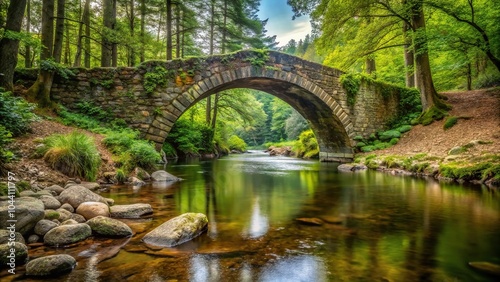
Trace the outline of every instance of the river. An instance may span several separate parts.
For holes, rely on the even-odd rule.
[[[154,184],[141,187],[117,186],[100,193],[105,197],[113,198],[116,204],[147,203],[152,205],[155,213],[150,217],[137,220],[123,220],[137,233],[130,239],[111,239],[93,238],[72,247],[55,249],[42,246],[30,251],[34,256],[61,253],[71,254],[77,258],[78,264],[74,271],[53,281],[395,281],[499,281],[469,267],[469,261],[487,261],[500,264],[500,191],[479,186],[469,186],[401,176],[393,176],[377,172],[337,173],[337,164],[283,157],[270,157],[265,153],[254,152],[249,154],[233,155],[216,160],[170,163],[166,170],[185,180],[172,184]],[[209,230],[194,240],[174,248],[151,250],[140,241],[146,233],[171,218],[186,212],[202,212],[209,218]],[[300,223],[298,219],[321,219],[322,225],[317,226]]]

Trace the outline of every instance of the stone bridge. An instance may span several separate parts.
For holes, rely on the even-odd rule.
[[[125,120],[129,126],[139,130],[143,136],[161,146],[175,122],[186,110],[199,101],[218,92],[234,88],[248,88],[263,91],[282,99],[294,108],[308,121],[318,140],[321,161],[347,161],[353,158],[354,137],[358,135],[365,137],[384,128],[388,121],[396,116],[398,112],[399,95],[385,95],[373,84],[362,83],[354,102],[348,103],[348,96],[339,81],[341,71],[278,52],[248,51],[241,51],[233,54],[168,61],[150,61],[135,67],[72,69],[76,76],[66,79],[56,76],[51,93],[53,99],[71,109],[80,101],[89,101],[113,113],[115,117]]]

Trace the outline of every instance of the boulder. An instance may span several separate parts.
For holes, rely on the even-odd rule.
[[[151,174],[151,178],[155,181],[179,181],[179,178],[178,178],[163,170],[159,170],[157,171],[156,171]]]
[[[59,212],[58,212],[54,210],[48,209],[44,211],[44,219],[53,220],[58,220],[60,216],[61,216]]]
[[[7,221],[14,219],[18,221],[15,224],[16,231],[26,236],[30,230],[31,231],[39,220],[43,219],[45,215],[44,212],[44,206],[43,202],[38,199],[30,197],[20,197],[15,199],[15,213],[9,213],[9,208],[10,204],[9,201],[0,201],[0,229],[5,229],[12,224]],[[8,217],[13,214],[15,218]]]
[[[128,181],[131,185],[136,186],[142,186],[146,184],[145,182],[135,177],[129,177]]]
[[[69,219],[65,220],[65,221],[60,224],[62,225],[74,225],[79,223],[75,220],[73,219]]]
[[[146,171],[143,169],[139,167],[136,167],[129,175],[129,177],[135,177],[141,180],[148,181],[151,179],[151,175]]]
[[[47,209],[57,209],[61,207],[61,203],[55,198],[53,196],[43,195],[39,198],[43,203],[46,210]]]
[[[189,241],[198,236],[207,229],[208,221],[206,215],[199,213],[186,213],[169,220],[156,228],[144,236],[143,241],[147,244],[154,246],[165,247],[172,247],[183,243]]]
[[[58,220],[61,222],[65,221],[72,218],[72,213],[64,209],[60,209],[62,208],[56,210],[56,212],[58,212],[60,216],[59,216]]]
[[[30,244],[36,243],[40,240],[40,236],[36,235],[37,234],[33,234],[29,236],[27,240],[29,245]]]
[[[22,243],[18,242],[14,242],[14,245],[6,243],[4,244],[0,244],[0,263],[2,266],[9,265],[9,263],[14,262],[15,266],[21,264],[25,262],[28,256],[28,249],[26,245]],[[15,249],[14,253],[11,249]],[[13,259],[14,261],[10,260]]]
[[[101,216],[97,216],[87,221],[87,223],[91,228],[93,232],[99,235],[105,236],[120,237],[124,237],[131,236],[133,233],[130,227],[124,223],[118,220],[107,217]]]
[[[70,204],[66,203],[65,203],[59,208],[64,209],[72,213],[76,211],[75,210]]]
[[[45,219],[43,219],[39,221],[35,226],[34,232],[38,235],[43,236],[49,231],[54,228],[58,226],[58,224],[52,221]]]
[[[92,233],[90,226],[84,223],[77,223],[79,224],[62,225],[54,228],[47,232],[44,237],[44,244],[56,246],[70,244],[78,242],[84,240],[89,237]]]
[[[79,223],[84,223],[88,220],[86,218],[79,214],[74,213],[71,215],[71,219]]]
[[[54,192],[58,195],[65,190],[64,189],[64,188],[58,185],[53,185],[48,187],[47,187],[43,190],[51,191],[49,192]]]
[[[53,255],[37,258],[30,261],[26,266],[26,275],[31,276],[53,276],[66,273],[72,271],[76,265],[76,260],[72,256],[64,254],[60,254],[56,255]]]
[[[22,243],[25,244],[25,242],[24,238],[21,233],[17,232],[15,232],[13,233],[8,230],[0,230],[0,244],[4,244],[8,243],[10,238],[11,238],[16,242]]]
[[[153,212],[152,208],[150,204],[138,203],[139,204],[123,205],[119,205],[111,206],[110,209],[110,213],[111,217],[116,218],[139,218],[145,214],[149,214]]]
[[[106,200],[101,196],[80,185],[75,185],[69,187],[62,192],[58,197],[59,201],[62,203],[69,203],[72,207],[76,209],[81,203],[86,202],[101,202],[106,204]]]
[[[100,184],[95,182],[84,182],[80,184],[79,185],[84,187],[92,191],[94,191],[100,188]]]
[[[88,220],[97,216],[103,216],[108,217],[110,216],[109,207],[108,205],[100,202],[85,202],[81,204],[80,204],[76,210],[76,213],[82,215],[86,219]]]
[[[337,167],[337,169],[338,171],[343,172],[350,172],[363,171],[368,169],[365,165],[361,164],[342,164]]]

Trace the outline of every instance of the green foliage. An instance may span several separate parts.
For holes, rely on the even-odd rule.
[[[443,127],[445,130],[450,128],[454,126],[457,123],[458,119],[459,118],[452,116],[448,116],[450,117],[447,117],[443,126]]]
[[[162,149],[164,152],[167,158],[176,158],[178,157],[175,149],[170,143],[166,142],[165,142],[162,147]]]
[[[167,138],[167,142],[172,145],[185,155],[198,155],[199,151],[212,152],[213,148],[213,143],[208,143],[213,140],[213,130],[209,127],[202,123],[193,122],[184,118],[180,118],[174,125]]]
[[[6,128],[2,125],[0,125],[0,170],[2,173],[5,172],[5,165],[13,159],[14,155],[11,151],[7,149],[7,145],[12,141],[11,136],[12,138],[12,134],[11,132],[6,130]]]
[[[124,170],[122,169],[116,169],[115,179],[116,179],[118,183],[122,184],[127,181],[127,176]]]
[[[268,50],[263,50],[255,49],[250,52],[250,55],[252,56],[245,58],[245,61],[249,62],[252,66],[261,67],[263,67],[269,59],[269,55]]]
[[[29,103],[20,97],[13,96],[11,92],[4,92],[0,87],[0,125],[4,127],[6,131],[11,132],[13,136],[18,136],[25,133],[29,131],[29,126],[31,122],[37,120],[38,118],[33,112],[36,106],[37,105]]]
[[[400,132],[400,133],[404,133],[410,131],[412,127],[411,125],[403,125],[395,129],[396,130]]]
[[[353,106],[355,105],[356,99],[357,94],[358,94],[361,83],[361,78],[360,74],[347,73],[340,76],[340,82],[342,86],[346,91],[348,105]]]
[[[110,79],[101,79],[91,78],[90,81],[91,85],[99,85],[106,89],[110,89],[112,88],[114,84],[114,80],[112,78]]]
[[[162,86],[166,86],[167,83],[169,78],[171,78],[172,73],[167,71],[164,67],[160,66],[156,66],[152,71],[148,71],[144,76],[144,88],[146,92],[146,93],[150,94],[154,92],[154,91],[158,85]]]
[[[315,158],[319,156],[319,146],[316,138],[312,130],[306,130],[300,134],[299,139],[296,143],[294,147],[294,151],[296,152],[297,156],[305,158]]]
[[[101,158],[92,138],[80,132],[75,131],[67,135],[57,134],[47,137],[42,140],[42,146],[38,149],[38,153],[42,155],[45,161],[53,168],[69,176],[81,177],[88,180],[93,181],[96,179],[101,162]]]
[[[401,135],[401,133],[399,131],[395,130],[388,130],[383,132],[379,135],[379,139],[383,141],[388,140],[395,138],[399,138]]]
[[[236,150],[241,152],[245,152],[246,150],[247,145],[244,140],[237,136],[237,135],[233,135],[229,138],[228,143],[230,151],[231,150]]]
[[[40,62],[40,69],[45,71],[52,72],[53,72],[57,74],[63,78],[67,80],[68,79],[75,76],[75,75],[72,71],[62,64],[60,63],[55,62],[54,59],[49,59]]]
[[[144,169],[153,169],[158,162],[161,161],[161,156],[150,142],[139,139],[139,132],[129,129],[123,129],[119,131],[112,131],[108,132],[103,140],[103,144],[114,154],[119,156],[115,161],[126,171],[130,171],[136,167],[140,167]]]

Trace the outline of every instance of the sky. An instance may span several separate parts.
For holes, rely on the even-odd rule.
[[[276,42],[280,42],[278,46],[286,45],[291,39],[295,39],[297,41],[304,38],[307,34],[311,33],[311,26],[309,16],[302,16],[293,20],[292,19],[293,13],[291,7],[287,5],[287,0],[261,0],[259,15],[259,18],[263,20],[268,19],[267,25],[264,27],[268,30],[267,35],[270,36],[277,35]]]

